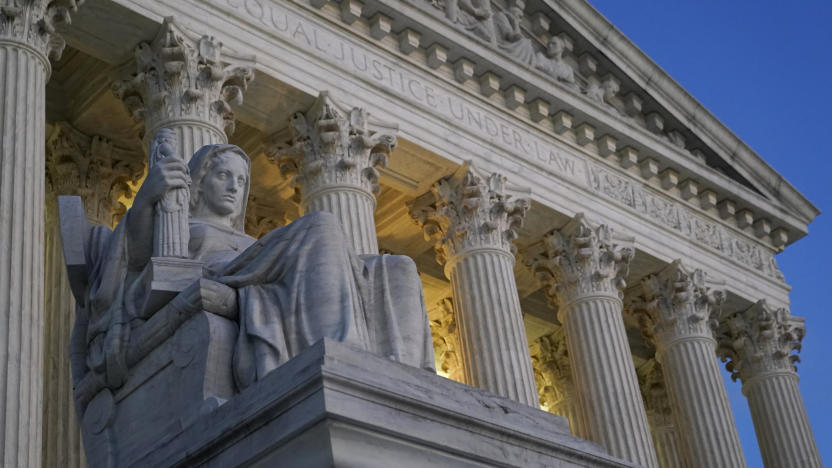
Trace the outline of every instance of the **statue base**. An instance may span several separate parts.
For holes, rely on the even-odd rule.
[[[120,460],[119,466],[278,466],[331,467],[336,466],[388,467],[506,466],[632,467],[636,465],[613,458],[599,446],[571,435],[565,419],[438,376],[431,372],[403,365],[330,340],[322,340],[252,386],[219,406],[189,421],[188,425],[171,425],[154,430],[156,442],[133,452],[141,455],[129,460]]]
[[[151,257],[145,269],[147,294],[142,311],[142,316],[148,317],[172,300],[176,295],[202,276],[203,263],[200,261],[182,258],[170,257]]]

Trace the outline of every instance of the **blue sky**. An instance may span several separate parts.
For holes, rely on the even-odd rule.
[[[806,318],[807,332],[799,364],[800,386],[823,461],[832,462],[832,373],[831,347],[832,319],[830,312],[832,285],[832,156],[825,142],[832,126],[832,1],[806,0],[791,3],[772,0],[648,1],[589,0],[595,7],[659,65],[808,198],[823,212],[810,226],[810,235],[790,246],[776,258],[793,290],[791,294],[792,313]],[[749,467],[763,467],[747,404],[738,384],[725,378]]]

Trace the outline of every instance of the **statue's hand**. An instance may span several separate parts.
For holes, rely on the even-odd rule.
[[[150,169],[146,178],[136,195],[133,207],[140,209],[152,208],[153,204],[160,200],[162,197],[172,189],[179,188],[187,188],[191,182],[187,165],[180,159],[172,157],[168,157],[160,160]]]
[[[232,288],[221,283],[203,278],[191,285],[181,292],[179,296],[188,306],[193,307],[196,311],[202,310],[234,320],[237,318],[237,310],[236,291]]]

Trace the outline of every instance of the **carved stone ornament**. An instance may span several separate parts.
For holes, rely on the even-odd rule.
[[[253,77],[253,62],[250,58],[234,57],[222,51],[222,43],[209,35],[198,36],[186,30],[176,23],[172,17],[166,17],[156,37],[150,42],[141,42],[134,51],[136,72],[131,79],[113,83],[113,91],[123,101],[135,120],[145,122],[147,134],[152,136],[156,129],[178,120],[191,120],[210,123],[220,132],[225,131],[230,134],[234,131],[234,115],[229,104],[241,104],[244,91]]]
[[[560,405],[564,400],[574,396],[570,394],[573,390],[571,367],[566,340],[562,327],[549,334],[536,339],[530,347],[531,358],[541,406],[548,411],[557,413]]]
[[[642,280],[642,294],[640,303],[634,307],[634,312],[641,324],[644,336],[649,340],[655,339],[657,347],[661,349],[676,340],[695,336],[713,338],[712,331],[717,325],[714,315],[717,307],[725,301],[725,292],[720,286],[707,280],[706,273],[700,269],[692,270],[686,268],[680,260],[676,260],[656,274],[650,275]]]
[[[120,200],[124,198],[130,199],[133,195],[131,184],[137,184],[144,172],[144,165],[140,156],[114,147],[110,141],[100,136],[88,137],[65,122],[54,124],[47,136],[46,149],[46,191],[59,195],[77,195],[83,199],[86,213],[95,222],[111,227],[126,213],[127,208]]]
[[[761,300],[746,310],[725,315],[721,318],[717,333],[718,345],[717,352],[735,381],[739,378],[745,383],[753,378],[769,372],[796,372],[802,340],[805,335],[804,319],[792,316],[786,308],[771,308],[765,300]]]
[[[457,325],[454,314],[452,297],[442,298],[438,306],[440,312],[430,319],[430,326],[433,342],[437,373],[450,379],[461,382],[464,380]]]
[[[492,21],[492,17],[491,4],[490,0],[433,0],[432,5],[437,8],[444,9],[446,19],[453,24],[465,30],[479,38],[488,42],[494,42],[494,31]]]
[[[577,299],[589,296],[609,296],[621,299],[621,291],[626,285],[625,278],[628,272],[628,265],[634,254],[633,239],[619,236],[607,225],[596,225],[591,222],[580,212],[562,228],[544,236],[544,252],[534,257],[530,262],[539,280],[544,286],[544,291],[551,302],[560,304],[562,310],[567,309],[563,306]]]
[[[433,185],[430,191],[410,203],[409,208],[411,215],[422,228],[426,239],[435,245],[437,261],[448,269],[447,262],[456,256],[476,249],[494,249],[513,254],[516,250],[513,242],[518,236],[517,232],[530,205],[530,190],[509,185],[506,177],[497,173],[485,174],[468,161],[453,174],[442,178]]]
[[[364,191],[370,194],[376,194],[380,191],[378,167],[386,167],[388,157],[397,144],[397,125],[373,121],[366,110],[356,107],[349,109],[334,101],[328,92],[321,92],[314,105],[306,113],[299,112],[293,115],[290,121],[291,144],[286,148],[278,135],[270,151],[270,157],[277,160],[282,174],[293,177],[292,182],[295,188],[297,201],[302,197],[307,198],[322,190],[345,186]]]
[[[653,424],[668,425],[672,424],[671,414],[672,410],[666,388],[662,368],[655,358],[651,358],[636,368],[639,384],[645,404],[645,408],[652,420]]]
[[[56,31],[56,26],[62,24],[68,24],[72,21],[70,14],[77,12],[78,7],[83,4],[85,0],[25,0],[21,1],[11,0],[3,0],[0,4],[0,41],[9,40],[23,43],[32,47],[40,53],[42,57],[54,60],[59,60],[65,46],[65,41]],[[49,70],[49,61],[44,60],[45,68]]]

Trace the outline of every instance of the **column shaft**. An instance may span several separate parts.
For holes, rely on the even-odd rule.
[[[39,466],[41,459],[41,439],[43,300],[43,251],[45,116],[45,80],[48,72],[46,58],[21,44],[0,40],[0,253],[0,367],[0,450],[4,466]]]
[[[378,254],[378,242],[375,227],[374,212],[376,204],[375,198],[369,193],[361,189],[346,187],[334,187],[327,190],[321,190],[304,199],[302,205],[302,210],[304,214],[314,211],[325,211],[335,214],[341,223],[348,240],[350,240],[356,253],[361,254]]]
[[[679,448],[678,435],[672,425],[665,425],[655,424],[651,431],[658,460],[658,466],[661,468],[677,468],[685,466],[681,457]]]
[[[451,278],[466,383],[519,402],[535,407],[539,406],[536,389],[513,270],[513,259],[507,252],[487,251],[476,251],[468,254],[452,267]]]
[[[768,468],[810,468],[822,466],[819,453],[798,386],[798,377],[796,373],[787,371],[760,376],[743,385],[743,392],[748,400],[755,429],[764,464]]]
[[[45,305],[44,316],[45,322],[44,345],[45,367],[44,372],[43,439],[43,466],[50,467],[82,468],[87,466],[73,399],[69,352],[72,325],[75,318],[75,302],[68,283],[60,237],[55,202],[51,200],[47,210],[45,244]]]
[[[656,467],[657,463],[643,404],[621,314],[622,302],[616,298],[596,296],[577,300],[565,305],[564,321],[574,382],[581,408],[575,425],[576,435],[599,443],[606,447],[612,455],[636,462],[648,467]]]
[[[693,337],[688,339],[678,340],[662,351],[658,357],[664,372],[667,391],[672,406],[675,426],[679,434],[683,456],[692,467],[702,466],[739,467],[746,466],[736,427],[716,357],[714,340],[702,337]]]
[[[575,397],[570,395],[562,398],[556,402],[550,410],[553,413],[566,418],[569,422],[570,430],[573,434],[577,433],[576,421],[579,416],[579,407]]]

